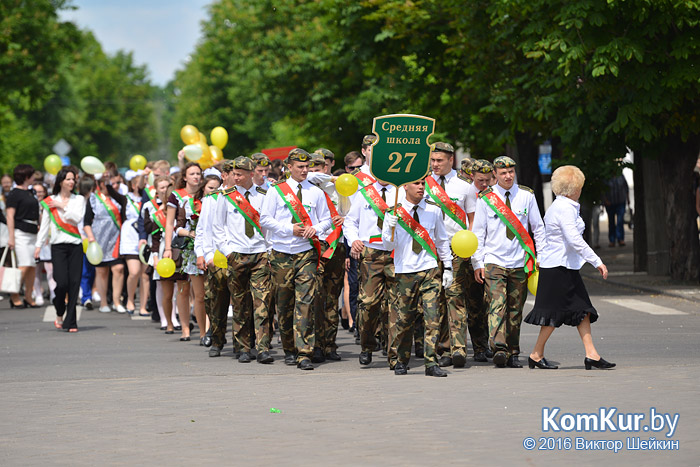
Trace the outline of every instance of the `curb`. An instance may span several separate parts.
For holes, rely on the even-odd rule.
[[[582,274],[586,279],[595,281],[602,284],[607,284],[622,288],[650,294],[659,295],[680,299],[693,303],[700,303],[700,300],[692,298],[673,292],[657,288],[634,285],[608,278],[607,280],[602,279],[602,278],[587,274]]]

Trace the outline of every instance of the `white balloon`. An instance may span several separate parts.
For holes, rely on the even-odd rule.
[[[192,162],[196,162],[201,158],[203,154],[203,150],[201,146],[197,144],[191,144],[184,147],[183,150],[187,159]]]
[[[97,158],[93,156],[85,156],[81,161],[81,167],[85,173],[94,175],[104,173],[106,169],[103,163]]]
[[[102,261],[103,257],[103,253],[100,245],[96,242],[90,242],[87,248],[86,255],[89,262],[94,265],[99,265]]]

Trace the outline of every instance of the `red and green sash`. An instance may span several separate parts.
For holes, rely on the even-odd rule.
[[[374,178],[358,169],[353,175],[358,179],[358,182],[361,188],[374,184],[377,181]]]
[[[380,219],[384,220],[385,213],[389,207],[381,197],[372,183],[360,189],[360,191],[369,205]],[[381,234],[369,237],[369,243],[382,243]]]
[[[58,230],[63,232],[75,238],[80,239],[81,237],[77,226],[68,223],[62,219],[58,213],[57,207],[49,208],[48,203],[53,201],[52,196],[47,196],[40,203],[45,210],[49,213],[49,216],[52,222]]]
[[[301,222],[304,226],[309,227],[313,225],[311,220],[308,214],[298,198],[293,192],[287,182],[283,182],[275,185],[275,188],[289,209],[293,217],[298,223]],[[314,249],[315,247],[320,262],[321,252],[320,241],[316,235],[308,240]]]
[[[226,194],[225,198],[241,213],[246,221],[253,226],[256,231],[263,237],[263,234],[259,223],[260,217],[259,213],[245,198],[236,188],[230,193]]]
[[[453,201],[452,201],[445,191],[431,175],[426,178],[427,191],[431,197],[446,215],[455,222],[463,229],[467,229],[466,218],[466,212]]]
[[[404,208],[399,205],[394,211],[398,218],[398,224],[431,255],[434,259],[438,260],[437,249],[427,230],[412,217]]]
[[[133,209],[135,210],[137,215],[141,214],[140,213],[141,206],[141,202],[136,203],[138,202],[133,201],[131,197],[127,195],[126,197],[128,200]]]
[[[189,206],[192,213],[191,218],[191,220],[196,220],[198,219],[201,212],[202,205],[202,201],[193,197],[189,197],[187,200]]]
[[[101,192],[98,189],[95,193],[98,200],[107,212],[119,230],[121,230],[122,223],[121,214],[118,206],[114,203],[110,197],[106,196]],[[120,235],[119,235],[115,244],[115,248],[112,252],[112,257],[118,259],[119,255]]]
[[[336,226],[333,230],[327,237],[326,241],[329,245],[328,249],[323,253],[323,258],[330,259],[333,255],[341,237],[343,233],[342,230],[342,226]],[[331,218],[335,218],[339,215],[336,208],[328,194],[324,192],[324,193],[331,216]]]
[[[180,203],[181,204],[185,202],[188,199],[192,197],[189,193],[186,188],[181,188],[183,189],[174,190],[173,192]]]
[[[515,236],[524,250],[526,258],[524,269],[528,276],[534,273],[536,260],[534,242],[527,231],[519,220],[515,215],[496,194],[491,188],[482,191],[479,195]]]
[[[159,231],[165,232],[166,212],[164,208],[166,204],[159,206],[155,204],[155,200],[151,200],[157,208],[152,212],[151,217],[155,224],[158,226],[151,234],[152,235]]]
[[[156,191],[155,187],[150,185],[146,185],[144,190],[147,196],[152,203],[155,199],[155,195]]]

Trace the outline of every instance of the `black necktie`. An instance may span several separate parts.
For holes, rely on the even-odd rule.
[[[505,194],[506,200],[505,204],[509,209],[511,208],[510,197],[510,192],[506,190]],[[508,239],[511,240],[515,238],[515,236],[513,232],[507,227],[506,230],[506,234]]]
[[[412,241],[412,249],[414,253],[419,254],[423,248],[422,247],[419,242],[415,240],[415,237]],[[416,223],[420,224],[420,220],[418,214],[418,205],[415,205],[413,209],[413,218],[416,222]]]
[[[377,225],[381,231],[383,228],[383,219],[379,217],[378,217],[377,221]],[[386,188],[382,188],[382,192],[381,196],[383,201],[386,203]]]
[[[254,230],[252,224],[246,220],[245,221],[245,235],[249,238],[253,238],[254,232]],[[246,191],[245,195],[245,199],[249,202],[250,191]]]
[[[440,185],[444,192],[445,188],[445,178],[444,176],[440,176]],[[442,214],[443,220],[445,217],[445,213],[443,209]]]

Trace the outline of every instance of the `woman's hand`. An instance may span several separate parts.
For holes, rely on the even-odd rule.
[[[11,250],[13,250],[15,247],[15,242],[14,233],[13,231],[9,231],[9,236],[7,244],[7,247]]]
[[[196,262],[197,268],[203,271],[207,270],[207,266],[205,258],[203,256],[199,256],[198,258],[197,256]]]
[[[171,249],[166,249],[163,254],[163,258],[172,258],[172,253]]]
[[[35,248],[34,255],[35,260],[39,260],[40,258],[40,248]]]
[[[601,264],[597,269],[599,270],[603,279],[607,279],[608,275],[608,270],[605,264]]]

